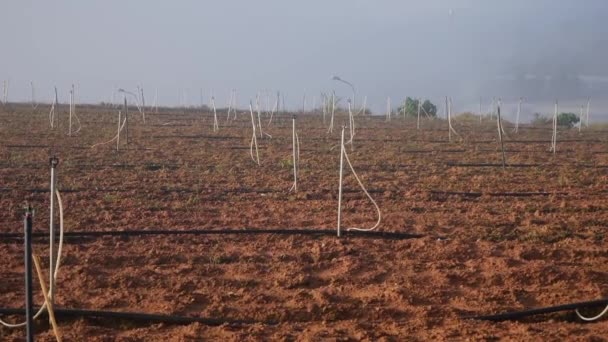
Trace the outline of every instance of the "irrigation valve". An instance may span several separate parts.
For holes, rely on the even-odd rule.
[[[58,166],[59,160],[56,156],[54,156],[49,159],[49,160],[51,168],[56,168]]]

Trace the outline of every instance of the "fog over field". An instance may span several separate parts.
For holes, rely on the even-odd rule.
[[[487,111],[492,97],[502,97],[506,105],[514,107],[520,95],[527,98],[523,116],[529,118],[534,111],[551,111],[554,98],[564,103],[564,110],[574,111],[591,96],[593,119],[607,119],[608,72],[606,66],[608,59],[608,3],[604,0],[519,0],[505,1],[489,0],[379,1],[349,0],[330,1],[314,0],[297,2],[276,0],[242,1],[30,1],[6,0],[0,6],[0,30],[2,37],[0,64],[0,81],[10,79],[10,101],[28,101],[31,95],[30,82],[35,84],[37,101],[50,101],[53,86],[58,85],[61,100],[67,100],[67,89],[73,83],[77,84],[78,101],[94,103],[110,100],[113,89],[143,87],[150,99],[157,88],[159,103],[198,105],[209,101],[210,94],[215,94],[220,104],[227,102],[231,89],[237,88],[241,107],[258,92],[284,92],[289,109],[300,109],[304,93],[310,107],[314,95],[318,105],[320,92],[335,90],[342,97],[352,97],[349,86],[330,79],[337,74],[356,87],[358,104],[365,95],[372,110],[381,114],[385,109],[387,96],[396,104],[407,96],[429,98],[441,107],[442,96],[453,96],[455,111],[478,110],[480,96]]]

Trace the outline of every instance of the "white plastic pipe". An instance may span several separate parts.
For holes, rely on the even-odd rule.
[[[337,237],[341,237],[341,230],[340,232],[341,224],[341,210],[342,194],[343,172],[344,156],[345,152],[344,139],[345,128],[343,125],[341,134],[340,155],[339,183],[338,206],[337,229]]]
[[[73,107],[74,89],[73,85],[72,84],[72,88],[70,91],[69,102],[70,100],[69,111],[69,127],[68,136],[71,136],[72,134],[72,125]]]
[[[329,126],[328,133],[333,133],[334,124],[335,106],[335,91],[332,92],[331,103],[331,115],[330,122]]]
[[[213,132],[217,132],[219,130],[219,126],[218,124],[216,108],[215,104],[215,100],[213,96],[211,98],[211,104],[213,112],[214,117],[213,128]]]
[[[58,162],[56,158],[52,158],[50,162],[51,169],[50,170],[51,175],[50,184],[50,207],[49,230],[49,289],[49,299],[51,304],[54,304],[54,290],[55,286],[54,271],[56,262],[55,249],[55,239],[54,218],[55,210],[54,212],[55,202],[56,180],[56,167]]]
[[[583,118],[584,120],[583,113],[584,107],[582,104],[580,108],[579,121],[579,123],[578,130],[580,134],[583,123]]]
[[[251,99],[250,102],[249,106],[251,118],[252,126],[252,138],[250,146],[250,153],[252,160],[258,164],[258,166],[260,165],[258,149],[257,142],[255,121],[253,111],[253,105]],[[253,148],[255,145],[256,158],[254,158],[253,153]]]
[[[155,92],[154,103],[155,113],[158,113],[158,107],[157,103],[158,99],[158,90],[159,89],[155,88]]]
[[[6,80],[4,83],[4,104],[8,104],[8,100],[9,88],[10,80]]]
[[[144,125],[146,124],[145,109],[145,102],[144,91],[143,87],[141,88],[140,89],[141,98],[142,108],[142,120]]]
[[[482,99],[480,96],[479,107],[479,121],[481,124],[483,115],[482,110]]]
[[[550,151],[554,154],[556,153],[557,132],[557,125],[558,105],[558,101],[556,100],[555,102],[553,120],[553,130],[552,134],[551,147]]]
[[[260,93],[258,92],[256,99],[256,109],[257,115],[258,127],[260,131],[260,138],[264,139],[263,138],[263,132],[261,124],[261,116],[260,97]]]
[[[420,128],[420,118],[422,103],[421,104],[421,99],[418,99],[417,111],[417,130],[421,129]],[[405,106],[404,107],[405,109]]]
[[[586,110],[586,127],[589,127],[589,120],[590,104],[590,98],[588,98]]]
[[[523,101],[523,99],[521,96],[518,103],[516,118],[515,127],[515,133],[518,133],[519,124],[521,109]]]
[[[294,182],[290,190],[291,193],[291,190],[297,193],[297,166],[298,146],[296,134],[296,120],[295,115],[292,119],[292,139],[293,161],[293,168]]]

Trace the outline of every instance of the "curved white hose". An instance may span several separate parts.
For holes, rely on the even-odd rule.
[[[119,131],[115,137],[108,141],[96,144],[90,147],[93,148],[97,146],[104,145],[112,142],[116,140],[118,137],[120,133],[124,127],[126,123],[126,118],[124,119]]]
[[[73,134],[75,134],[79,132],[81,130],[82,126],[80,121],[78,117],[74,112],[73,115],[76,119],[78,123],[79,127]]]
[[[54,126],[55,108],[55,102],[53,102],[53,103],[50,110],[49,115],[49,119],[51,128],[55,127]]]
[[[353,230],[356,231],[372,231],[376,229],[380,224],[381,220],[381,212],[379,207],[374,199],[373,199],[364,186],[356,173],[350,161],[345,149],[343,149],[343,152],[347,162],[357,181],[360,186],[364,192],[373,204],[375,207],[378,214],[378,219],[375,225],[371,228],[365,229],[367,228],[347,228],[347,231]]]
[[[58,276],[62,250],[63,244],[64,233],[63,214],[63,208],[61,198],[59,191],[56,191],[55,195],[56,195],[58,201],[59,211],[60,233],[59,243],[56,260],[56,264],[53,277],[56,282]],[[26,326],[27,322],[18,323],[14,324],[6,322],[0,319],[0,324],[8,328],[16,328]],[[36,319],[45,311],[47,306],[47,302],[45,302],[40,308],[33,318]],[[52,294],[49,289],[48,296],[52,298]]]
[[[593,317],[585,317],[580,313],[578,309],[575,310],[576,313],[579,318],[584,321],[591,322],[589,321],[594,321],[599,319],[603,316],[608,313],[608,306],[606,306],[606,307],[602,312],[597,315]]]

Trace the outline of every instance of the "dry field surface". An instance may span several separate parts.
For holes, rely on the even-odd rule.
[[[557,155],[549,153],[551,131],[546,127],[522,127],[517,135],[508,126],[505,146],[508,168],[502,169],[495,122],[455,122],[455,128],[463,138],[448,143],[445,120],[424,120],[419,132],[412,120],[357,117],[354,149],[346,148],[356,171],[383,212],[379,231],[421,234],[420,238],[404,239],[353,236],[254,234],[111,236],[66,239],[56,301],[58,307],[154,313],[215,318],[228,323],[179,325],[93,318],[59,318],[65,341],[341,340],[601,340],[608,336],[608,320],[583,325],[571,311],[507,322],[490,322],[462,318],[467,316],[608,298],[608,132],[599,130],[559,130]],[[248,112],[240,112],[236,121],[227,122],[225,112],[219,114],[220,130],[212,133],[212,114],[174,109],[148,114],[145,126],[136,110],[131,112],[128,143],[117,152],[114,144],[91,147],[116,135],[117,112],[102,106],[78,107],[83,130],[68,138],[66,107],[59,114],[59,128],[49,129],[47,105],[34,112],[24,104],[0,108],[0,234],[23,232],[22,209],[27,202],[36,209],[34,231],[48,233],[49,177],[48,159],[52,155],[59,157],[58,188],[62,194],[66,231],[116,231],[132,229],[212,230],[233,229],[336,229],[340,125],[347,121],[343,115],[336,118],[336,129],[330,135],[320,115],[298,115],[297,127],[302,145],[298,193],[288,192],[292,182],[291,115],[280,115],[268,126],[268,116],[262,115],[264,130],[273,137],[259,138],[261,166],[254,164],[249,155],[252,122]],[[20,240],[2,239],[0,243],[0,308],[24,307],[23,246]],[[375,209],[347,171],[344,184],[343,227],[371,227],[376,221]],[[0,341],[22,340],[25,330],[0,328]],[[38,340],[53,341],[53,334],[45,318],[37,322]],[[36,240],[34,249],[48,265],[47,240]],[[35,286],[35,303],[43,302],[41,291]],[[4,320],[19,321],[23,316],[1,316]],[[227,322],[246,319],[244,325]]]

